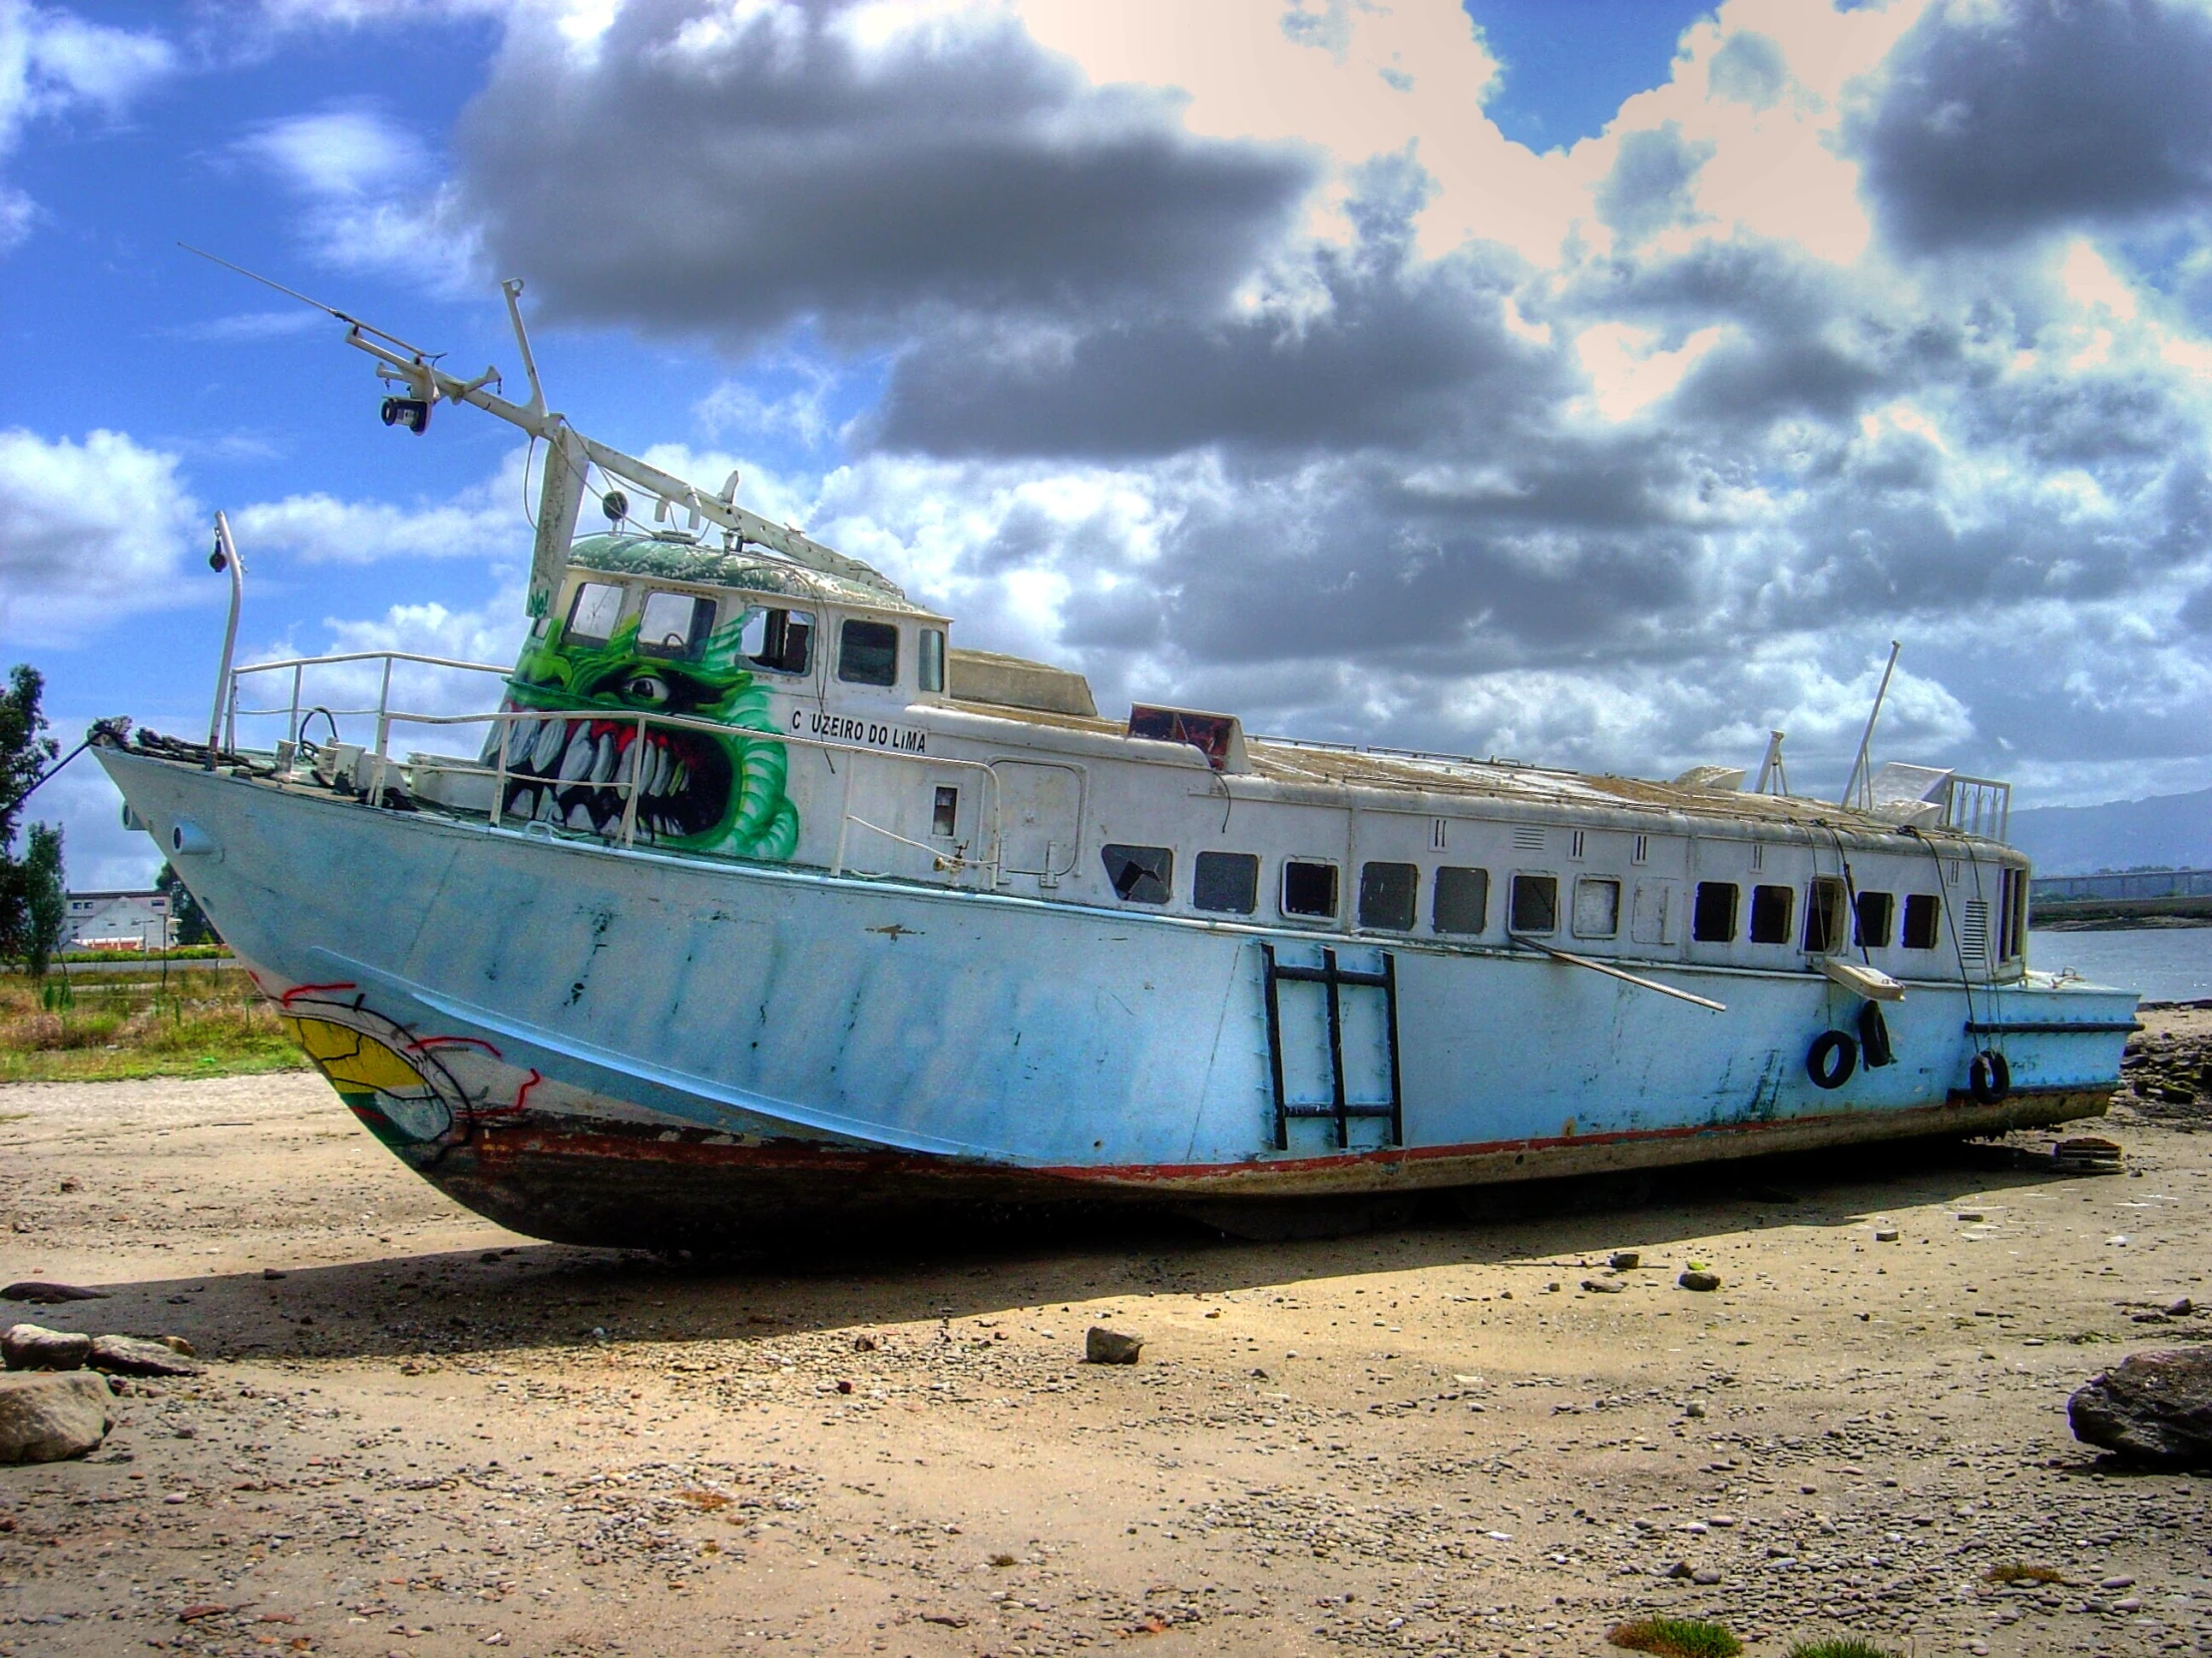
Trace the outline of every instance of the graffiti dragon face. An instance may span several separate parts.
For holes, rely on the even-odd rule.
[[[641,712],[715,722],[730,733],[647,726],[636,764],[639,794],[636,828],[638,844],[781,860],[789,857],[797,841],[798,814],[784,792],[788,761],[783,744],[738,733],[770,730],[768,695],[740,653],[741,614],[681,652],[641,649],[639,618],[631,616],[605,640],[570,639],[559,621],[526,645],[510,683],[512,708],[549,710],[548,717],[514,721],[508,737],[508,814],[605,834],[619,827],[626,803],[618,783],[630,777],[639,725],[623,716]]]

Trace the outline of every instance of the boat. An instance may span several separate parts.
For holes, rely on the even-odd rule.
[[[421,433],[438,405],[473,406],[528,432],[543,463],[524,641],[513,663],[454,663],[395,650],[231,664],[244,567],[220,514],[216,560],[233,594],[207,741],[106,728],[94,749],[125,800],[358,1121],[428,1182],[508,1228],[568,1243],[709,1250],[1020,1207],[1161,1205],[1237,1230],[1266,1215],[1455,1194],[1473,1209],[1504,1184],[1861,1144],[1986,1136],[2103,1113],[2137,999],[2027,966],[2028,860],[2004,842],[2006,784],[1862,757],[1844,804],[1789,794],[1777,736],[1759,773],[1707,766],[1662,783],[1523,762],[1258,735],[1231,711],[1145,703],[1103,716],[1081,673],[952,644],[954,623],[874,570],[737,504],[737,476],[713,493],[587,437],[546,403],[513,281],[506,297],[531,389],[526,403],[340,311],[348,343],[378,359],[385,425]],[[390,686],[426,665],[483,677],[469,712],[403,707]],[[315,705],[314,676],[341,671],[382,684],[373,708]],[[606,527],[579,533],[592,497]]]

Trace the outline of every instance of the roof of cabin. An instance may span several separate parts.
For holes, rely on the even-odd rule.
[[[762,556],[746,549],[731,550],[702,546],[685,539],[644,534],[603,533],[578,539],[570,549],[571,564],[606,574],[645,577],[775,594],[791,598],[854,605],[921,616],[934,616],[911,603],[897,586],[859,561],[839,558],[843,569],[832,573]]]

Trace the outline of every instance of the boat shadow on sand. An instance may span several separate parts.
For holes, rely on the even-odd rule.
[[[713,1260],[547,1244],[369,1258],[327,1266],[112,1283],[109,1299],[22,1310],[50,1326],[182,1335],[210,1359],[314,1361],[474,1355],[619,1343],[748,1342],[1167,1295],[1213,1295],[1463,1264],[1509,1269],[1523,1298],[1604,1266],[1614,1251],[1637,1251],[1642,1281],[1667,1285],[1698,1242],[1731,1233],[1720,1268],[1739,1278],[1756,1271],[1760,1233],[1867,1226],[1902,1215],[1904,1250],[1942,1241],[1941,1230],[1910,1211],[2104,1176],[2067,1170],[2018,1145],[1970,1145],[1936,1149],[1899,1147],[1497,1188],[1429,1199],[1414,1212],[1337,1213],[1337,1236],[1239,1240],[1162,1212],[1011,1217],[934,1230],[925,1249],[909,1238],[812,1239]]]

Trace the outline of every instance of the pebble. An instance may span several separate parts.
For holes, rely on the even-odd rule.
[[[1879,1243],[1895,1243],[1900,1241],[1901,1235],[1900,1229],[1894,1228],[1877,1228],[1874,1233],[1874,1240]]]
[[[1679,1275],[1677,1282],[1683,1289],[1696,1292],[1709,1292],[1719,1290],[1722,1281],[1715,1275],[1707,1271],[1688,1270]]]
[[[1638,1267],[1640,1263],[1640,1253],[1636,1251],[1615,1251],[1609,1256],[1608,1265],[1615,1270],[1629,1270]]]
[[[1583,1279],[1579,1285],[1586,1292],[1605,1294],[1615,1294],[1622,1293],[1624,1285],[1593,1279]]]

